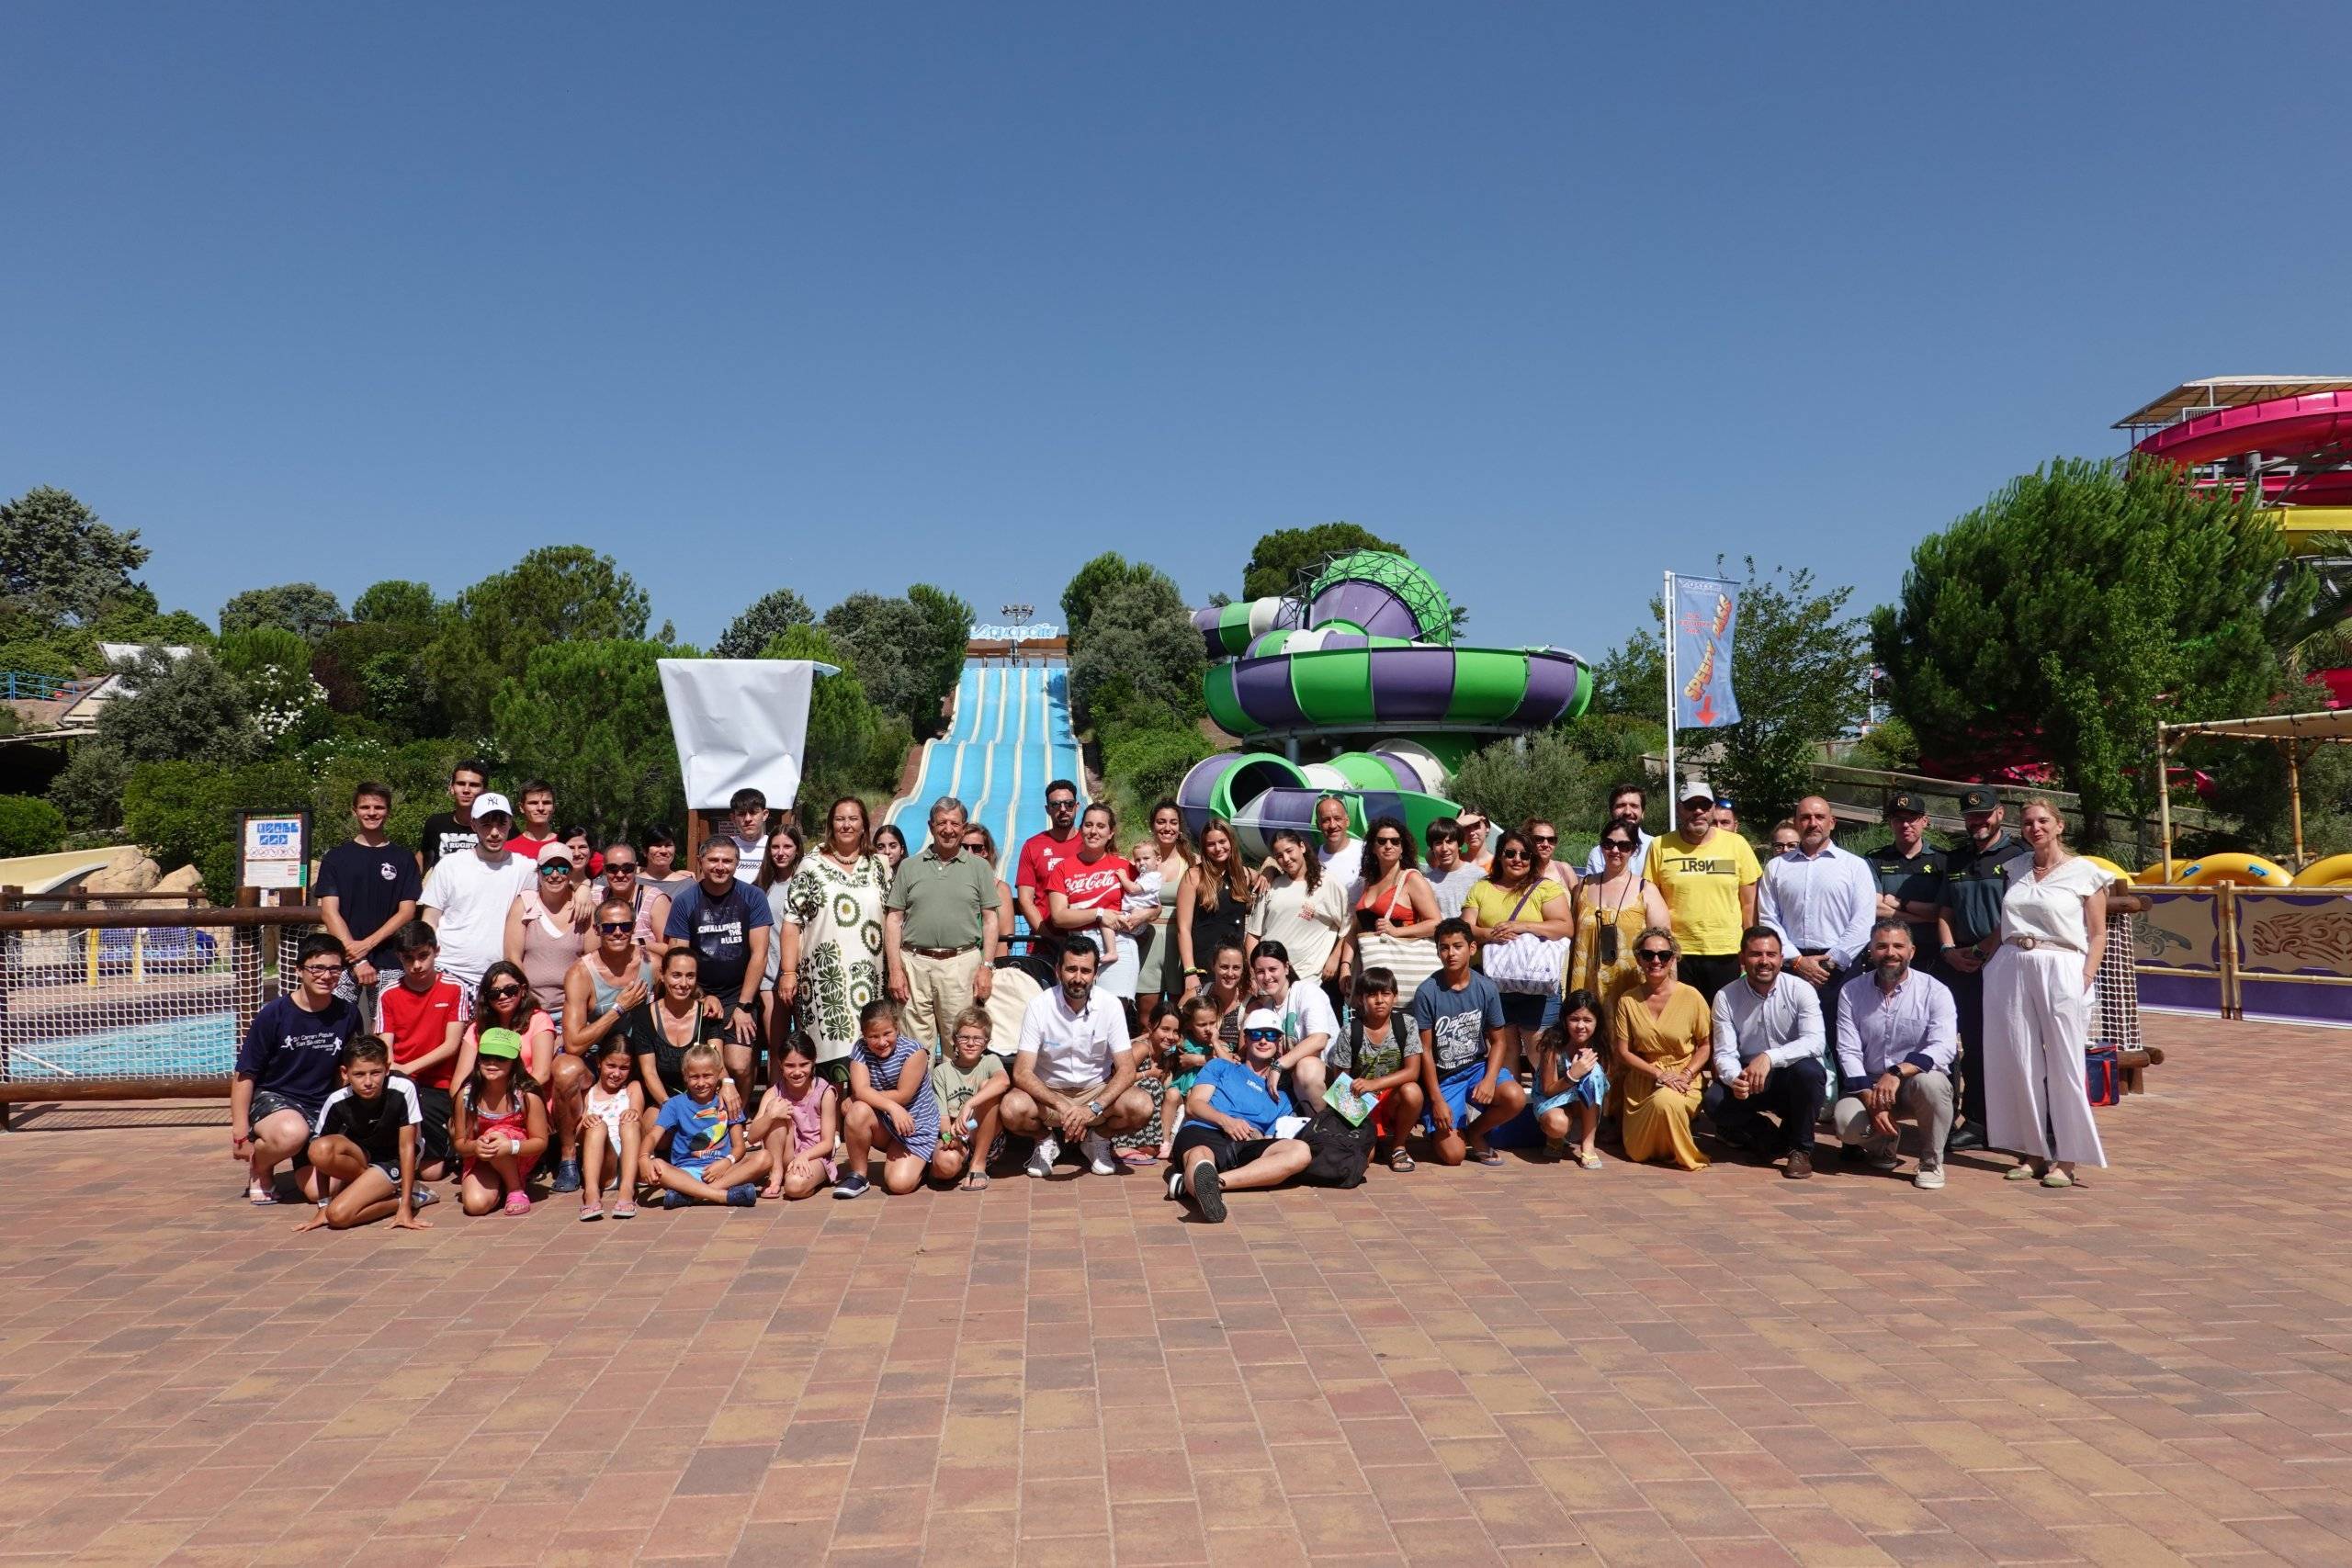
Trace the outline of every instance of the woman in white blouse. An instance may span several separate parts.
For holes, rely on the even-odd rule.
[[[1274,833],[1270,840],[1273,872],[1264,879],[1262,894],[1251,908],[1246,929],[1251,949],[1261,939],[1282,942],[1299,976],[1329,982],[1337,974],[1341,955],[1340,939],[1348,923],[1343,890],[1337,879],[1326,875],[1304,832],[1284,829]]]
[[[2093,1008],[2093,986],[2105,944],[2108,874],[2063,847],[2064,822],[2049,802],[2036,800],[2024,807],[2019,833],[2033,853],[2030,872],[2013,878],[2004,903],[2000,946],[1985,969],[1985,1055],[1988,1143],[2022,1156],[2008,1180],[2040,1179],[2046,1188],[2075,1186],[2075,1165],[2107,1165],[2086,1093],[2086,1061]]]

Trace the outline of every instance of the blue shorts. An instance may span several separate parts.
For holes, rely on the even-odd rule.
[[[1459,1132],[1478,1117],[1486,1115],[1491,1107],[1477,1108],[1475,1116],[1467,1095],[1481,1081],[1487,1071],[1487,1064],[1483,1059],[1438,1078],[1438,1092],[1449,1111],[1455,1130]],[[1498,1084],[1517,1082],[1515,1075],[1506,1067],[1498,1076]],[[1425,1114],[1422,1124],[1423,1133],[1434,1134],[1434,1121]]]
[[[1528,992],[1505,992],[1500,996],[1506,1026],[1526,1030],[1539,1030],[1549,1027],[1559,1016],[1561,998]]]

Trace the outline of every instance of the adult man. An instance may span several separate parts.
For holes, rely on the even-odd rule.
[[[422,884],[413,854],[392,844],[383,829],[391,804],[390,787],[369,780],[356,786],[351,806],[356,829],[353,839],[328,851],[322,858],[314,892],[326,931],[341,944],[347,965],[335,993],[356,1005],[363,1029],[375,1029],[379,980],[399,971],[399,959],[392,938],[415,914]]]
[[[1012,1070],[1013,1085],[1002,1100],[1001,1122],[1007,1132],[1036,1140],[1025,1170],[1033,1179],[1049,1177],[1064,1140],[1076,1140],[1093,1174],[1106,1177],[1118,1169],[1109,1138],[1143,1126],[1153,1111],[1148,1094],[1135,1087],[1137,1068],[1120,1001],[1093,990],[1100,955],[1091,944],[1074,941],[1062,948],[1056,967],[1057,985],[1034,999],[1023,1016]]]
[[[1646,812],[1643,785],[1635,783],[1621,783],[1611,787],[1608,800],[1609,820],[1604,825],[1603,833],[1609,825],[1622,825],[1631,829],[1637,838],[1634,864],[1645,856],[1654,837],[1641,828]],[[1603,875],[1606,871],[1601,850],[1598,842],[1586,858],[1583,869],[1586,875]]]
[[[540,851],[559,839],[554,825],[555,798],[551,786],[543,781],[533,780],[524,785],[519,796],[522,820],[516,830],[510,835],[509,847],[516,852],[535,861]]]
[[[1955,1005],[1960,1043],[1961,1111],[1965,1124],[1953,1130],[1950,1145],[1952,1149],[1984,1148],[1985,1123],[1983,968],[1999,945],[2002,908],[2011,881],[2029,873],[2032,852],[2022,841],[2003,832],[2004,806],[1993,789],[1977,785],[1963,792],[1960,800],[1968,841],[1948,856],[1939,916],[1940,969]]]
[[[1720,796],[1715,800],[1713,818],[1714,826],[1723,830],[1736,834],[1739,830],[1738,818],[1735,804],[1728,796]]]
[[[909,1034],[936,1052],[945,1052],[956,1019],[976,1001],[984,1006],[990,993],[994,971],[988,961],[998,938],[997,880],[986,860],[963,847],[967,814],[960,799],[944,795],[933,803],[928,815],[931,842],[902,863],[887,897],[883,938],[890,997],[905,1004],[902,1024]]]
[[[1261,940],[1251,953],[1250,968],[1252,990],[1244,1011],[1273,1018],[1283,1030],[1283,1043],[1277,1063],[1292,1096],[1311,1111],[1322,1108],[1327,1077],[1324,1052],[1338,1032],[1339,1023],[1319,979],[1295,978],[1285,946],[1278,941]]]
[[[1833,843],[1834,815],[1827,800],[1815,795],[1799,801],[1794,816],[1799,840],[1797,848],[1774,857],[1763,864],[1758,903],[1758,922],[1779,931],[1794,954],[1786,959],[1786,969],[1814,987],[1821,1003],[1825,1031],[1836,1030],[1838,987],[1868,949],[1871,923],[1877,914],[1877,885],[1867,863]],[[1828,1069],[1825,1045],[1825,1083]]]
[[[470,815],[472,805],[486,787],[487,770],[483,762],[469,760],[455,764],[447,787],[453,805],[452,810],[427,816],[422,829],[416,862],[421,874],[427,873],[443,858],[472,848],[477,838]]]
[[[1049,827],[1023,841],[1017,858],[1015,897],[1017,911],[1031,933],[1047,929],[1046,879],[1063,860],[1076,854],[1080,846],[1077,828],[1078,796],[1075,784],[1065,778],[1049,782],[1045,796]]]
[[[1926,806],[1918,795],[1899,791],[1890,798],[1884,817],[1892,836],[1888,843],[1864,852],[1879,890],[1878,917],[1899,916],[1910,923],[1917,966],[1931,974],[1939,968],[1940,940],[1938,928],[1947,862],[1944,852],[1925,843]]]
[[[707,1015],[725,1020],[729,1035],[721,1049],[725,1066],[746,1106],[751,1104],[752,1070],[760,1038],[758,1000],[768,946],[774,937],[772,909],[763,890],[737,878],[737,849],[731,838],[716,834],[701,847],[698,880],[673,897],[664,933],[670,948],[691,947],[700,954],[700,979]]]
[[[1525,1103],[1525,1092],[1504,1063],[1510,1042],[1498,987],[1470,966],[1476,941],[1466,920],[1442,919],[1433,933],[1441,968],[1419,986],[1411,1006],[1423,1045],[1427,1120],[1434,1156],[1442,1165],[1457,1166],[1467,1157],[1484,1166],[1500,1166],[1502,1157],[1487,1142],[1491,1131],[1509,1122]]]
[[[733,791],[729,803],[729,836],[738,849],[738,865],[758,867],[766,851],[769,835],[769,807],[763,791],[749,786]]]
[[[1324,877],[1336,879],[1342,891],[1344,907],[1351,911],[1365,885],[1363,874],[1363,843],[1350,833],[1350,816],[1347,803],[1335,795],[1326,795],[1317,800],[1315,809],[1315,822],[1318,837],[1316,850]]]
[[[1427,862],[1422,871],[1433,892],[1442,919],[1460,917],[1470,888],[1485,877],[1483,869],[1462,857],[1463,833],[1458,820],[1452,818],[1438,818],[1426,829]]]
[[[1241,1027],[1242,1061],[1215,1056],[1200,1072],[1185,1100],[1188,1117],[1173,1138],[1167,1196],[1172,1201],[1190,1193],[1204,1221],[1220,1224],[1225,1218],[1224,1191],[1272,1188],[1303,1172],[1313,1157],[1310,1146],[1299,1138],[1273,1138],[1275,1125],[1295,1112],[1293,1101],[1281,1087],[1283,1028],[1275,1014],[1261,1010],[1246,1015]]]
[[[1922,1126],[1926,1143],[1913,1185],[1931,1190],[1945,1186],[1942,1158],[1952,1120],[1953,1096],[1949,1072],[1957,1046],[1953,993],[1939,978],[1912,969],[1914,953],[1907,923],[1899,917],[1883,917],[1873,925],[1870,953],[1872,970],[1848,980],[1839,1016],[1838,1047],[1842,1092],[1834,1111],[1842,1144],[1863,1152],[1873,1168],[1892,1171],[1899,1167],[1897,1118],[1906,1115]]]
[[[470,816],[476,840],[469,851],[443,857],[425,878],[419,897],[419,915],[435,929],[440,946],[440,969],[472,996],[490,965],[503,959],[507,917],[517,895],[536,882],[536,862],[508,847],[514,813],[504,795],[487,791],[472,799]]]
[[[1784,976],[1781,936],[1766,924],[1745,931],[1740,951],[1741,977],[1719,990],[1713,1003],[1714,1080],[1703,1091],[1702,1105],[1719,1134],[1730,1142],[1767,1156],[1784,1154],[1783,1178],[1801,1180],[1812,1177],[1814,1136],[1827,1090],[1821,1003],[1814,987]],[[1778,1117],[1778,1130],[1767,1124],[1765,1111]]]
[[[1683,784],[1678,800],[1676,830],[1653,839],[1645,860],[1645,873],[1668,903],[1671,930],[1681,950],[1677,977],[1698,989],[1708,1001],[1737,975],[1739,934],[1757,923],[1758,863],[1747,840],[1714,825],[1715,796],[1710,784],[1694,778]]]

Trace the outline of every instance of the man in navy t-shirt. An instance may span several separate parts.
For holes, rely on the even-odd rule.
[[[347,968],[336,994],[358,1004],[363,1022],[372,1030],[376,1021],[379,981],[387,976],[397,980],[399,962],[392,937],[415,916],[423,883],[411,852],[392,843],[383,830],[391,805],[390,789],[379,783],[363,782],[356,787],[351,809],[357,828],[354,838],[325,852],[314,890],[327,932],[341,941]]]
[[[765,895],[759,887],[737,879],[738,850],[730,838],[718,834],[703,845],[699,858],[700,879],[673,897],[664,933],[671,946],[690,948],[700,955],[699,978],[708,1015],[727,1021],[729,1037],[723,1049],[727,1068],[748,1105],[751,1100],[751,1072],[760,1038],[758,999],[775,920]]]
[[[1457,1166],[1466,1157],[1484,1166],[1500,1166],[1502,1157],[1486,1141],[1491,1131],[1507,1123],[1525,1103],[1525,1091],[1504,1063],[1509,1043],[1499,990],[1488,977],[1470,967],[1476,942],[1468,923],[1459,918],[1441,920],[1434,933],[1441,968],[1418,987],[1410,1009],[1423,1043],[1429,1111],[1424,1122],[1439,1163]]]
[[[248,1201],[258,1204],[276,1203],[274,1169],[305,1149],[322,1105],[338,1086],[341,1052],[358,1028],[357,1009],[334,993],[346,968],[340,942],[322,933],[304,939],[296,976],[280,976],[284,993],[259,1010],[237,1055],[231,1088],[232,1156],[249,1164]],[[307,1197],[319,1199],[318,1174],[305,1165],[298,1173]]]

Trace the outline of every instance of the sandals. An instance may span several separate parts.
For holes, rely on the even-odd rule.
[[[1468,1162],[1489,1168],[1499,1168],[1506,1163],[1500,1152],[1489,1146],[1481,1146],[1468,1150]]]
[[[1118,1157],[1125,1164],[1135,1167],[1157,1165],[1160,1157],[1149,1150],[1139,1148],[1120,1150]]]
[[[2039,1179],[2044,1173],[2030,1164],[2020,1163],[2004,1174],[2004,1181],[2023,1181]]]
[[[1416,1163],[1406,1148],[1399,1146],[1389,1153],[1387,1163],[1390,1169],[1399,1173],[1408,1173],[1416,1169]]]
[[[280,1203],[273,1184],[261,1182],[254,1182],[249,1184],[245,1193],[246,1201],[254,1206],[275,1206]]]
[[[528,1213],[532,1205],[532,1201],[526,1192],[518,1190],[508,1194],[503,1204],[503,1213],[510,1217],[518,1217]]]
[[[611,1217],[616,1221],[633,1219],[638,1214],[634,1201],[625,1198],[616,1203],[611,1212]]]
[[[1598,1153],[1592,1150],[1578,1150],[1575,1156],[1576,1161],[1582,1169],[1596,1170],[1602,1168],[1603,1162]]]
[[[967,1173],[960,1184],[961,1190],[971,1192],[977,1192],[986,1190],[990,1186],[990,1179],[985,1171],[976,1169]]]
[[[599,1221],[605,1217],[604,1211],[600,1203],[592,1202],[583,1205],[578,1218],[582,1224]]]
[[[2041,1178],[2041,1184],[2044,1189],[2060,1190],[2081,1185],[2077,1179],[2068,1173],[2053,1168]]]

